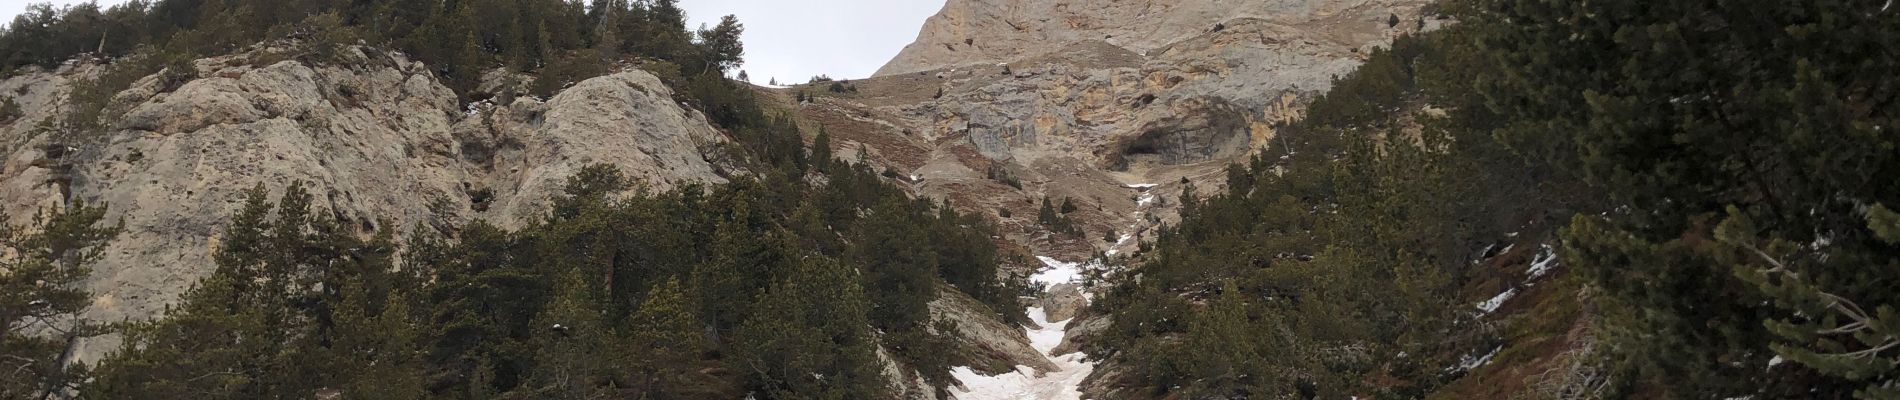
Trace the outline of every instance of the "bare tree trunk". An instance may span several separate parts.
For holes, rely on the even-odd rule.
[[[6,342],[11,333],[12,324],[15,317],[12,314],[13,311],[0,306],[0,349],[7,349]]]
[[[64,350],[50,367],[39,400],[49,400],[56,391],[60,390],[65,384],[65,367],[72,359],[79,335],[75,332],[66,334]]]

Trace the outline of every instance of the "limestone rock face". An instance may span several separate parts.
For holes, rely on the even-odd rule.
[[[473,115],[457,126],[458,136],[471,139],[464,148],[481,152],[464,158],[484,163],[488,187],[495,191],[496,199],[488,214],[497,220],[512,223],[536,218],[552,195],[559,193],[568,178],[589,164],[606,163],[617,165],[629,177],[655,191],[664,191],[686,183],[720,183],[725,181],[706,157],[716,144],[728,140],[708,125],[704,116],[673,101],[671,89],[646,72],[626,72],[583,81],[543,103],[533,99],[518,99],[509,107],[480,104]]]
[[[1026,332],[1020,327],[997,319],[988,306],[945,285],[939,285],[939,298],[929,303],[928,307],[932,322],[948,322],[955,326],[955,332],[950,333],[962,348],[958,353],[968,357],[972,368],[990,373],[1010,372],[1013,366],[1022,365],[1031,367],[1041,371],[1051,371],[1056,369],[1055,365],[1029,344]]]
[[[1145,55],[1196,35],[1225,29],[1224,22],[1234,19],[1258,19],[1286,25],[1347,22],[1366,25],[1386,26],[1389,16],[1416,9],[1420,2],[1411,0],[1180,0],[1156,1],[1101,0],[949,0],[940,12],[928,20],[915,41],[876,73],[881,76],[961,66],[1016,61],[1080,41],[1101,41]]]
[[[437,82],[425,66],[396,54],[356,48],[341,65],[314,65],[292,60],[261,64],[263,50],[197,61],[198,77],[167,91],[151,76],[116,96],[125,113],[100,134],[84,137],[40,126],[60,115],[75,84],[104,67],[77,63],[54,71],[30,71],[0,81],[0,91],[20,103],[24,116],[0,127],[0,207],[14,226],[29,223],[34,210],[79,201],[109,205],[108,220],[123,222],[125,229],[94,268],[87,284],[96,298],[82,318],[103,323],[155,317],[185,289],[215,269],[211,259],[227,219],[241,207],[244,191],[262,184],[274,198],[295,181],[311,193],[313,213],[338,219],[365,233],[372,229],[437,229],[479,218],[516,227],[537,216],[571,173],[588,163],[607,162],[659,190],[683,183],[724,181],[704,154],[727,138],[709,126],[704,117],[682,108],[653,75],[633,71],[587,80],[545,102],[526,98],[505,106],[480,103],[460,109],[454,92]],[[99,356],[110,344],[86,344],[79,352],[84,360]]]
[[[1151,227],[1173,221],[1185,181],[1207,193],[1224,183],[1224,167],[1270,145],[1279,125],[1302,117],[1306,103],[1330,88],[1333,79],[1355,70],[1373,50],[1404,34],[1438,27],[1443,21],[1420,10],[1427,0],[952,0],[923,29],[918,40],[889,62],[877,77],[849,82],[857,90],[837,95],[817,87],[789,89],[818,97],[797,106],[801,115],[826,125],[838,154],[854,158],[861,146],[868,161],[910,178],[915,192],[996,217],[1007,239],[1029,245],[1041,255],[1080,261],[1098,252],[1124,256],[1136,249]],[[1042,198],[1073,199],[1079,210],[1071,216],[1085,233],[1081,238],[1050,235],[1034,219]],[[1159,184],[1140,191],[1129,185]]]

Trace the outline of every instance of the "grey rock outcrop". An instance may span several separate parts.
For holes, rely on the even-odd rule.
[[[1050,288],[1035,302],[1044,312],[1047,320],[1053,322],[1067,321],[1076,317],[1088,304],[1088,299],[1084,296],[1081,286],[1076,284],[1060,284]]]
[[[999,320],[986,305],[945,285],[939,285],[939,297],[927,305],[933,322],[947,322],[956,327],[948,336],[957,338],[958,345],[965,347],[958,352],[968,357],[973,369],[990,373],[1003,373],[1018,365],[1028,366],[1041,371],[1055,370],[1056,366],[1029,344],[1026,333],[1021,327]]]
[[[79,137],[39,127],[61,114],[76,83],[103,67],[78,63],[53,71],[30,71],[0,81],[0,92],[15,96],[25,116],[0,127],[0,203],[13,225],[26,224],[35,210],[76,201],[109,205],[108,220],[123,221],[125,229],[95,266],[87,284],[96,298],[82,317],[103,322],[151,318],[214,268],[211,259],[226,221],[241,205],[244,191],[262,184],[276,195],[293,182],[301,182],[313,197],[312,212],[342,221],[359,230],[437,228],[481,218],[516,227],[535,217],[573,171],[589,163],[610,163],[658,190],[683,183],[724,181],[705,155],[726,138],[695,112],[682,108],[656,77],[634,70],[587,80],[545,102],[526,98],[505,106],[479,104],[460,109],[454,93],[439,83],[420,62],[368,49],[354,49],[340,65],[314,65],[292,60],[258,65],[268,48],[197,61],[198,77],[167,92],[150,76],[116,96],[125,114],[98,137]],[[110,346],[110,340],[81,348],[82,360],[99,356]]]

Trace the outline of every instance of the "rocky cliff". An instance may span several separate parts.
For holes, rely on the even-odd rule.
[[[151,76],[115,96],[114,105],[126,111],[100,135],[84,136],[46,127],[67,107],[76,84],[104,69],[103,65],[72,63],[53,71],[32,71],[0,81],[0,91],[14,95],[24,115],[0,127],[0,206],[16,226],[29,221],[36,209],[58,206],[67,200],[109,204],[108,220],[122,221],[126,228],[95,267],[88,283],[96,299],[82,317],[99,323],[155,317],[186,288],[212,271],[212,255],[226,220],[241,206],[243,191],[260,185],[276,192],[299,181],[314,195],[312,209],[362,229],[439,229],[478,218],[515,227],[534,217],[573,172],[590,163],[611,163],[657,190],[688,182],[722,182],[722,172],[712,161],[715,148],[728,140],[699,114],[674,101],[670,89],[649,73],[632,70],[587,80],[549,99],[519,98],[504,107],[484,102],[458,108],[457,95],[437,81],[420,62],[367,48],[352,49],[336,64],[314,64],[273,56],[278,49],[258,48],[242,54],[197,60],[194,78],[168,90]],[[86,357],[101,355],[107,346],[92,344],[79,352]]]
[[[1071,43],[1098,41],[1144,55],[1153,55],[1193,37],[1230,28],[1230,21],[1257,20],[1319,34],[1340,44],[1365,45],[1380,35],[1379,26],[1386,26],[1394,15],[1405,23],[1415,23],[1416,10],[1425,2],[1413,0],[1186,0],[1162,1],[1086,0],[949,0],[940,12],[928,20],[916,40],[876,73],[881,76],[972,65],[1016,61],[1045,54]]]
[[[1402,34],[1435,28],[1444,22],[1424,11],[1423,0],[1264,0],[1230,1],[952,0],[923,27],[918,40],[889,62],[875,77],[834,86],[828,83],[791,88],[781,94],[803,93],[813,98],[798,105],[802,117],[827,128],[840,152],[849,156],[863,147],[867,158],[908,177],[917,192],[995,216],[1012,236],[1047,255],[1076,260],[1098,252],[1125,254],[1135,248],[1147,228],[1170,220],[1185,181],[1206,189],[1221,185],[1223,167],[1270,143],[1277,126],[1301,117],[1306,102],[1359,65],[1367,53]],[[1041,198],[1075,199],[1084,236],[1059,237],[1034,225]]]

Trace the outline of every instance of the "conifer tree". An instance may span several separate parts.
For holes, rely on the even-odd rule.
[[[814,139],[811,146],[810,157],[811,162],[815,170],[821,172],[827,172],[834,160],[831,145],[830,137],[826,128],[820,125],[818,133]]]
[[[642,53],[677,63],[682,63],[689,56],[691,41],[686,28],[686,14],[678,5],[678,0],[651,0],[645,8],[644,22],[648,30],[641,40],[646,44],[641,47]]]
[[[825,257],[807,257],[800,262],[797,270],[767,290],[738,331],[734,352],[738,369],[745,372],[745,389],[762,398],[809,398],[832,399],[879,398],[888,395],[877,367],[876,341],[871,332],[868,314],[873,306],[851,269]]]
[[[717,25],[709,29],[702,28],[697,33],[699,40],[698,44],[707,64],[706,69],[722,73],[737,67],[743,63],[744,49],[739,37],[743,34],[744,28],[733,14],[722,17]],[[745,80],[742,73],[740,80]]]
[[[650,290],[637,311],[627,319],[628,333],[638,367],[634,374],[640,381],[634,385],[647,396],[655,398],[679,397],[687,394],[672,392],[686,386],[682,380],[682,375],[692,370],[700,352],[707,347],[701,334],[704,330],[684,289],[677,279],[669,278]]]
[[[937,274],[940,260],[930,248],[929,239],[906,218],[912,205],[910,200],[894,196],[880,202],[852,228],[850,246],[847,250],[845,260],[864,269],[863,281],[872,303],[870,314],[873,325],[888,331],[902,331],[922,328],[928,302],[936,297],[934,280]]]
[[[1260,362],[1268,359],[1269,349],[1263,339],[1277,336],[1271,332],[1280,327],[1258,326],[1250,320],[1249,304],[1237,285],[1230,281],[1224,282],[1219,294],[1210,302],[1208,310],[1192,316],[1183,347],[1189,350],[1180,363],[1194,370],[1187,375],[1197,380],[1185,394],[1195,397],[1226,396],[1249,397],[1288,392],[1287,387],[1267,383],[1277,376],[1264,368],[1271,364]]]
[[[533,326],[536,365],[528,390],[535,395],[559,398],[587,398],[613,395],[611,383],[616,375],[615,368],[621,363],[633,360],[631,348],[613,345],[614,333],[607,324],[600,302],[601,294],[593,284],[589,284],[580,270],[568,269],[556,281],[557,291],[546,310],[536,317]]]
[[[35,216],[35,227],[18,227],[0,222],[0,270],[0,372],[0,398],[32,398],[66,390],[66,360],[62,356],[71,338],[91,335],[97,329],[79,320],[72,326],[53,325],[59,319],[72,316],[90,304],[90,296],[78,287],[89,272],[90,264],[102,254],[104,244],[114,238],[121,229],[118,225],[101,226],[107,208],[76,202],[70,206],[48,210]],[[46,329],[60,336],[39,337],[26,329]],[[8,217],[0,213],[0,221],[6,221]]]
[[[749,301],[772,282],[779,266],[785,262],[779,246],[780,236],[776,229],[751,226],[750,221],[754,216],[749,204],[739,203],[733,205],[733,218],[717,222],[710,247],[711,259],[699,267],[694,282],[704,315],[715,328],[724,331],[734,328],[742,319]]]

